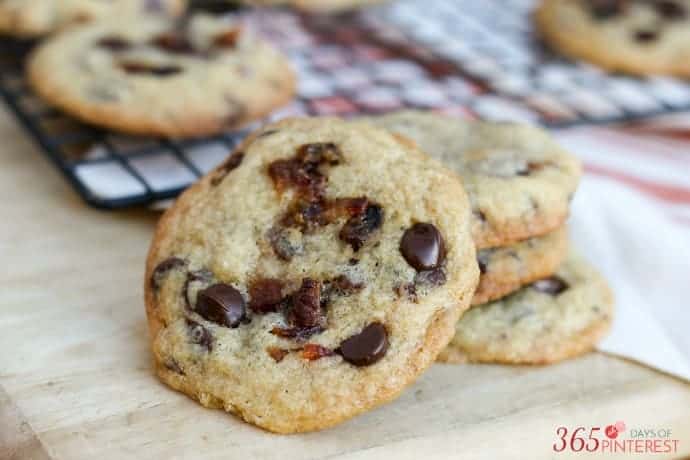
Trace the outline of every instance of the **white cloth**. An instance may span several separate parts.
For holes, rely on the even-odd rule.
[[[607,179],[586,176],[577,193],[573,203],[570,231],[574,244],[581,254],[598,268],[610,282],[616,298],[616,312],[611,334],[598,346],[599,350],[632,359],[690,381],[690,229],[671,220],[656,203],[632,189]]]

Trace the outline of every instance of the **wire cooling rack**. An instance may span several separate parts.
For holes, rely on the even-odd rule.
[[[347,116],[379,113],[407,107],[432,110],[460,116],[539,123],[550,127],[626,120],[690,108],[690,85],[667,78],[636,79],[619,75],[609,75],[587,65],[562,60],[546,51],[532,34],[528,17],[533,0],[485,0],[478,2],[443,0],[401,0],[363,12],[335,17],[304,16],[283,9],[243,11],[246,20],[288,55],[298,75],[299,89],[294,102],[270,115],[271,120],[291,115],[330,115]],[[43,151],[91,206],[110,209],[147,204],[177,196],[183,189],[221,162],[248,131],[232,132],[195,140],[167,140],[126,136],[79,123],[68,116],[47,106],[31,92],[23,78],[22,63],[32,44],[3,39],[0,43],[0,95]],[[206,0],[200,7],[220,10],[218,2]]]

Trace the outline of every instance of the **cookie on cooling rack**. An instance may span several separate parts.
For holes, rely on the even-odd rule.
[[[385,0],[242,0],[243,3],[254,6],[282,6],[282,5],[294,7],[303,11],[321,13],[335,13],[350,10],[384,2]]]
[[[522,124],[466,121],[421,111],[402,111],[378,117],[366,118],[370,122],[411,139],[426,153],[441,161],[460,175],[471,202],[473,211],[473,236],[479,249],[506,246],[522,240],[554,231],[562,226],[569,213],[569,204],[579,182],[581,167],[577,159],[565,151],[542,129]]]
[[[609,70],[642,75],[664,74],[690,78],[690,0],[543,0],[535,14],[536,24],[547,43],[560,53],[573,58],[582,59]]]
[[[44,35],[69,25],[107,18],[135,18],[142,15],[165,15],[174,16],[180,14],[184,9],[187,0],[113,0],[105,1],[83,0],[0,0],[0,33],[20,37],[34,37]]]
[[[36,92],[48,102],[83,121],[114,130],[132,134],[180,137],[202,136],[237,128],[260,118],[289,101],[294,93],[295,77],[285,57],[233,19],[197,15],[185,21],[176,21],[154,18],[117,22],[101,22],[73,28],[48,40],[32,54],[28,67],[29,81]]]
[[[432,362],[452,337],[457,317],[469,306],[479,275],[470,230],[470,207],[457,175],[382,129],[332,118],[301,118],[275,123],[250,136],[224,164],[186,191],[160,220],[148,257],[145,288],[147,313],[158,375],[168,385],[198,400],[203,406],[225,409],[260,427],[283,434],[326,428],[394,398]]]
[[[556,362],[591,351],[610,328],[613,314],[613,296],[605,280],[586,262],[572,254],[554,275],[535,282],[514,294],[494,302],[474,307],[464,314],[456,327],[456,333],[448,348],[438,357],[441,362],[461,363],[466,362],[520,364],[544,364]]]

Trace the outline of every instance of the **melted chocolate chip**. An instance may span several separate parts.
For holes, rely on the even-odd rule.
[[[167,360],[166,360],[164,364],[167,369],[178,374],[182,375],[186,375],[182,368],[180,366],[178,362],[172,358],[171,358]]]
[[[531,285],[534,289],[540,292],[554,296],[556,296],[560,294],[569,288],[568,282],[557,276],[553,276],[551,277],[536,281]]]
[[[321,308],[321,283],[315,280],[306,277],[302,282],[301,287],[292,296],[289,314],[290,323],[299,328],[305,328],[323,327],[325,324],[325,317]]]
[[[249,308],[257,314],[264,314],[277,311],[283,302],[282,290],[283,286],[282,281],[275,279],[259,279],[252,282],[249,288],[249,293],[250,299],[249,304]]]
[[[316,344],[305,344],[303,347],[301,352],[302,358],[311,361],[317,360],[326,357],[335,355],[335,352],[329,348]]]
[[[195,310],[198,313],[205,319],[220,325],[233,328],[237,327],[244,318],[245,314],[245,302],[239,291],[233,287],[227,284],[215,284],[199,292],[197,299]]]
[[[655,30],[638,30],[634,32],[634,39],[639,43],[647,43],[655,41],[659,38],[659,32]]]
[[[211,180],[211,186],[217,186],[226,177],[229,172],[235,169],[240,165],[244,158],[244,152],[235,152],[219,166]]]
[[[302,253],[303,249],[301,241],[296,238],[295,232],[288,228],[284,228],[280,226],[274,226],[268,233],[268,237],[271,247],[278,258],[285,261],[290,261],[293,257]]]
[[[342,153],[337,145],[333,143],[313,143],[302,145],[297,152],[297,156],[303,163],[319,165],[320,164],[327,164],[333,166],[340,164],[343,159]]]
[[[381,359],[385,354],[388,348],[388,339],[387,332],[383,324],[378,322],[374,322],[365,327],[361,332],[350,337],[342,342],[339,349],[341,356],[348,362],[356,366],[367,366],[375,363]]]
[[[440,286],[445,284],[447,279],[445,271],[441,267],[437,267],[437,268],[430,270],[419,271],[415,277],[415,285]]]
[[[151,288],[155,289],[159,289],[164,277],[172,270],[186,265],[186,261],[180,258],[176,257],[171,257],[159,263],[154,270],[151,276],[150,283]]]
[[[213,347],[213,337],[208,329],[196,322],[191,320],[187,320],[186,322],[190,339],[192,343],[199,345],[205,348],[209,351],[212,351]]]
[[[205,284],[211,283],[213,279],[213,273],[206,269],[199,270],[187,273],[187,278],[183,287],[183,294],[187,309],[192,310],[192,305],[196,304],[197,295],[194,295],[196,290],[192,290],[192,284],[197,282]]]
[[[97,43],[97,46],[114,52],[119,52],[127,50],[131,47],[131,43],[127,39],[117,36],[109,36],[101,38]]]
[[[169,33],[165,33],[155,37],[151,41],[152,45],[173,54],[194,54],[195,50],[192,43],[183,35],[178,33],[170,32]]]
[[[678,20],[683,19],[687,17],[687,11],[685,7],[676,1],[670,0],[659,0],[654,3],[655,9],[660,16],[667,20]]]
[[[356,253],[374,232],[382,226],[384,216],[383,209],[377,204],[372,203],[367,206],[364,212],[353,216],[344,224],[339,234],[340,239],[351,246]]]
[[[266,350],[269,355],[274,359],[274,361],[278,363],[282,361],[289,352],[289,350],[284,349],[276,347],[268,347]]]
[[[587,0],[589,5],[592,16],[598,19],[609,19],[623,13],[627,6],[627,0]]]
[[[400,251],[407,262],[414,268],[419,271],[434,269],[440,266],[444,259],[444,246],[443,239],[439,231],[434,225],[427,223],[417,223],[405,231],[401,240]]]
[[[135,62],[124,62],[119,65],[124,71],[130,74],[141,75],[150,75],[160,77],[167,77],[175,75],[183,71],[181,67],[174,65],[157,65]]]
[[[486,274],[490,257],[492,252],[489,250],[482,250],[477,252],[477,260],[481,275],[482,274]]]
[[[215,46],[221,47],[234,48],[236,45],[239,38],[241,32],[240,28],[234,28],[221,33],[214,37],[213,42]]]

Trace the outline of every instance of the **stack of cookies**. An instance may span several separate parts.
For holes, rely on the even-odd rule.
[[[425,112],[406,111],[371,119],[374,124],[411,139],[426,153],[444,163],[461,177],[472,207],[472,233],[477,249],[477,259],[481,275],[472,303],[473,307],[457,324],[455,337],[438,359],[445,362],[492,362],[514,364],[540,364],[556,362],[592,349],[609,328],[612,316],[612,297],[604,280],[569,248],[565,221],[569,213],[569,205],[578,184],[581,168],[578,160],[562,149],[543,130],[525,125],[484,122],[465,122]]]
[[[372,119],[346,121],[334,118],[289,119],[263,127],[249,137],[223,164],[186,191],[160,220],[149,254],[145,288],[147,314],[158,376],[168,385],[193,397],[206,407],[225,409],[258,426],[282,434],[326,428],[395,398],[436,360],[520,363],[549,363],[591,349],[608,326],[612,301],[605,282],[585,263],[569,252],[564,223],[580,172],[579,164],[540,130],[523,126],[458,121],[423,113],[405,112]]]

